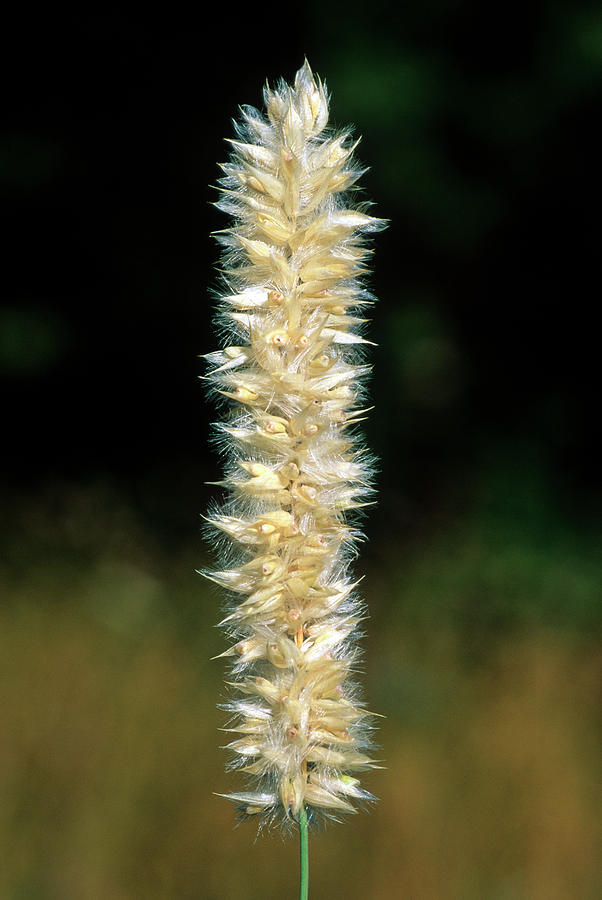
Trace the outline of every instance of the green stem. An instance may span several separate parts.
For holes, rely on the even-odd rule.
[[[304,805],[302,805],[299,812],[300,848],[300,900],[308,900],[309,870],[308,845],[308,825],[307,814]]]

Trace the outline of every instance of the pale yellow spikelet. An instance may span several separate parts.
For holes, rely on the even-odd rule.
[[[365,609],[347,572],[354,542],[360,537],[351,517],[369,496],[370,458],[358,446],[352,427],[364,418],[362,383],[370,369],[362,361],[364,308],[372,299],[360,283],[370,253],[362,237],[383,227],[384,221],[366,213],[366,204],[349,206],[345,193],[362,173],[351,160],[354,147],[347,134],[327,132],[328,108],[326,90],[305,61],[293,84],[264,89],[266,116],[246,106],[224,170],[218,207],[234,218],[234,225],[217,234],[224,249],[220,327],[232,338],[223,349],[206,355],[211,368],[207,377],[229,408],[217,431],[229,459],[222,484],[229,492],[229,500],[207,520],[221,540],[228,563],[220,570],[204,573],[232,597],[222,624],[233,643],[221,656],[233,659],[233,699],[225,705],[232,717],[226,730],[237,736],[226,746],[250,781],[249,790],[227,795],[244,815],[291,821],[304,806],[311,821],[322,815],[335,817],[372,798],[349,773],[376,767],[370,756],[370,713],[362,707],[353,675],[358,660],[357,637]]]

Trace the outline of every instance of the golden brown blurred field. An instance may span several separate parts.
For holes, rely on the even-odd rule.
[[[0,770],[2,788],[0,897],[4,900],[119,900],[129,898],[294,898],[297,892],[297,841],[263,833],[256,842],[253,824],[234,825],[233,807],[212,794],[233,787],[237,778],[224,774],[216,702],[222,695],[223,664],[208,660],[223,648],[216,629],[219,598],[193,571],[202,561],[200,542],[168,553],[114,490],[100,484],[86,488],[55,487],[40,498],[18,503],[3,537],[0,704],[3,712]],[[386,769],[371,776],[370,785],[381,801],[375,808],[311,838],[311,881],[313,897],[441,900],[595,900],[602,888],[597,860],[599,841],[598,722],[600,654],[594,629],[534,620],[491,632],[457,611],[458,598],[478,589],[489,564],[467,533],[461,532],[452,553],[433,542],[408,549],[406,558],[385,549],[381,563],[371,554],[364,584],[372,611],[366,648],[367,692],[371,706],[386,715],[378,737]],[[498,574],[497,601],[530,583],[525,573],[517,582],[516,570]],[[582,591],[594,590],[580,566]],[[571,582],[570,563],[564,560],[565,577]]]

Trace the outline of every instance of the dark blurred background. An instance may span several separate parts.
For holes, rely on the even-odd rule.
[[[0,747],[1,900],[295,897],[296,843],[233,827],[233,809],[211,793],[235,788],[219,751],[223,665],[207,659],[223,650],[218,595],[193,572],[211,557],[199,534],[200,514],[213,497],[219,464],[208,443],[213,410],[203,396],[199,355],[216,347],[211,324],[217,250],[208,233],[227,224],[210,202],[238,104],[260,105],[263,81],[291,80],[306,56],[332,92],[332,122],[363,135],[357,156],[370,167],[362,187],[391,226],[375,242],[372,399],[366,440],[380,458],[379,505],[365,520],[367,538],[357,567],[372,614],[365,643],[367,702],[386,716],[379,737],[387,769],[367,779],[381,801],[374,810],[312,839],[312,890],[315,896],[443,900],[593,900],[602,894],[599,848],[600,518],[599,340],[593,314],[599,295],[597,180],[601,146],[596,130],[602,82],[602,13],[594,2],[512,3],[493,9],[475,0],[440,0],[396,6],[377,0],[326,6],[312,0],[300,8],[252,6],[183,14],[173,11],[13,14],[0,37],[5,100],[0,149],[0,188],[6,221],[0,323],[3,416],[0,696],[4,732]]]

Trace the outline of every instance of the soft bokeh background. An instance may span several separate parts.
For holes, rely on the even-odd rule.
[[[381,459],[379,507],[366,520],[367,539],[358,567],[372,614],[365,643],[369,706],[385,714],[379,736],[386,768],[368,779],[380,805],[311,840],[313,897],[436,900],[590,900],[602,895],[599,854],[600,548],[599,338],[590,311],[599,294],[596,180],[601,148],[594,131],[602,83],[602,18],[599,5],[580,0],[489,6],[473,0],[328,5],[310,0],[302,8],[249,6],[179,16],[175,11],[22,15],[4,23],[2,59],[6,117],[0,145],[0,188],[9,226],[3,249],[0,363],[4,380],[0,658],[1,900],[293,898],[297,890],[297,842],[233,825],[233,807],[212,795],[239,783],[224,773],[220,736],[223,665],[207,660],[222,650],[218,595],[193,572],[209,560],[199,534],[199,515],[211,499],[218,465],[207,443],[212,412],[202,396],[197,355],[214,348],[209,291],[216,251],[207,233],[226,224],[210,204],[212,183],[238,103],[259,103],[263,79],[291,78],[305,55],[330,86],[334,123],[355,122],[366,164],[365,191],[392,225],[376,242],[373,411],[367,439]]]

